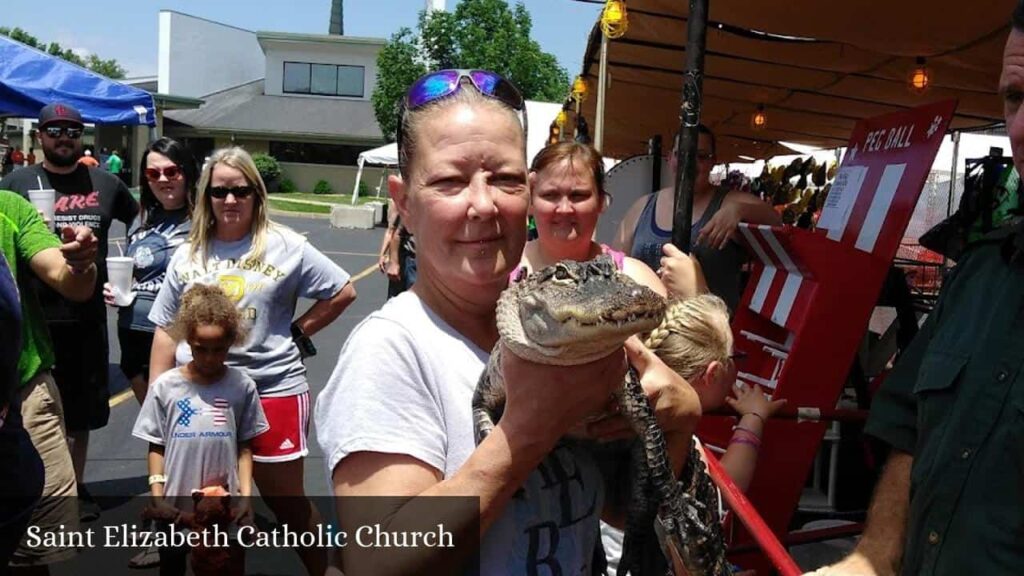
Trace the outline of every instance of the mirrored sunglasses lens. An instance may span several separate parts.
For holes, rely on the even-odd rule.
[[[521,95],[517,89],[509,82],[497,74],[487,71],[475,70],[470,72],[470,76],[477,87],[482,93],[493,97],[500,100],[511,107],[517,110],[521,110],[523,105],[523,100]]]
[[[454,91],[459,79],[458,73],[454,71],[442,71],[426,76],[415,83],[410,90],[407,100],[408,108],[414,109],[447,95]]]

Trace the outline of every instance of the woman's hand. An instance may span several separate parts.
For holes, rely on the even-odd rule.
[[[249,526],[253,525],[253,511],[251,505],[251,497],[242,497],[238,506],[233,509],[233,521],[240,526]]]
[[[103,284],[103,292],[104,302],[108,305],[114,307],[120,307],[129,306],[133,301],[136,293],[132,292],[126,295],[121,293],[118,288],[114,287],[111,283],[108,282]]]
[[[708,292],[707,284],[699,261],[693,256],[683,252],[669,242],[663,245],[663,256],[660,262],[661,266],[657,272],[672,298],[684,299]]]
[[[400,278],[400,267],[398,262],[389,260],[384,268],[384,272],[390,281],[398,281]]]
[[[627,368],[626,355],[617,351],[604,358],[586,364],[571,366],[559,366],[535,363],[515,356],[503,343],[501,351],[501,367],[506,389],[506,407],[499,425],[508,429],[510,434],[520,434],[539,444],[553,444],[575,425],[605,410],[613,393],[621,388]]]
[[[659,425],[665,433],[680,433],[687,436],[693,432],[701,414],[699,398],[688,382],[671,369],[653,352],[642,344],[635,336],[626,341],[626,350],[631,364],[637,369],[643,389],[653,409]],[[620,412],[619,406],[613,403],[611,407],[611,414],[587,425],[587,435],[599,440],[606,441],[635,437],[631,423]]]
[[[720,208],[702,228],[698,236],[697,242],[720,250],[725,248],[730,240],[734,240],[738,232],[738,225],[741,220],[741,210],[738,202],[724,202]]]
[[[754,414],[760,417],[763,423],[780,409],[786,403],[786,399],[769,400],[760,385],[756,384],[749,386],[739,380],[733,390],[735,397],[727,396],[725,400],[740,416]]]

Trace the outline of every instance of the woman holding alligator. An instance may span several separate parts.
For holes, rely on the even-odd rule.
[[[392,299],[353,330],[314,412],[317,429],[337,496],[471,496],[473,505],[461,515],[449,513],[445,526],[456,535],[480,535],[480,572],[484,574],[523,574],[540,569],[564,573],[591,573],[603,500],[603,486],[592,458],[556,443],[571,427],[606,408],[611,392],[621,387],[627,359],[639,370],[645,389],[663,391],[655,411],[669,433],[689,439],[700,413],[694,390],[634,339],[622,353],[570,368],[536,364],[504,352],[501,370],[508,391],[504,414],[491,434],[476,447],[470,406],[473,391],[498,339],[495,306],[513,268],[519,263],[525,241],[529,189],[525,155],[524,102],[518,90],[506,80],[490,72],[449,70],[431,73],[415,82],[404,99],[398,135],[400,175],[389,178],[389,190],[404,221],[417,238],[418,279],[412,290]],[[402,561],[411,561],[419,573],[459,573],[465,560],[432,548],[414,561],[393,551],[344,548],[346,574],[398,572]],[[386,530],[405,529],[421,521],[434,526],[439,518],[418,518],[411,503],[387,511],[387,519],[362,517],[350,507],[338,514],[344,525],[382,524]],[[681,468],[684,451],[674,461]]]

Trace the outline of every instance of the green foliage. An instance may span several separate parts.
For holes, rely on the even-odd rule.
[[[405,27],[394,35],[378,56],[378,81],[372,97],[376,117],[382,132],[389,141],[394,140],[397,123],[397,103],[412,82],[428,70],[451,68],[475,68],[491,70],[503,75],[517,85],[527,99],[554,102],[560,102],[569,90],[569,77],[553,55],[543,52],[537,42],[531,39],[532,20],[524,5],[518,1],[512,9],[504,0],[462,0],[453,11],[421,12],[416,34]]]
[[[325,180],[319,180],[316,184],[313,191],[314,194],[331,194],[333,190],[330,184]]]
[[[292,193],[297,192],[298,188],[292,180],[286,178],[281,181],[279,188],[279,193]]]
[[[272,181],[278,179],[281,175],[281,170],[278,161],[274,157],[267,154],[258,152],[251,155],[256,167],[259,172],[262,179],[266,182]]]
[[[103,60],[94,54],[90,54],[84,58],[75,53],[70,49],[66,49],[56,42],[44,43],[20,28],[16,27],[12,29],[7,27],[0,27],[0,34],[22,43],[90,70],[113,79],[123,79],[126,74],[126,70],[118,64],[115,59]]]
[[[360,180],[358,186],[358,193],[360,197],[368,197],[376,193],[371,188],[364,180]]]
[[[380,129],[388,141],[394,141],[397,125],[397,103],[412,82],[426,72],[426,67],[417,60],[418,49],[415,44],[415,37],[409,28],[400,28],[391,38],[377,56],[378,74],[376,86],[371,96],[371,100]]]

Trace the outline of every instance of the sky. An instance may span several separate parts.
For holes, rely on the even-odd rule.
[[[155,76],[157,69],[157,42],[158,12],[163,9],[172,10],[249,30],[300,33],[327,33],[330,19],[331,0],[102,0],[52,0],[47,3],[7,1],[0,17],[0,26],[19,27],[43,42],[56,42],[82,55],[93,53],[104,59],[114,58],[127,70],[129,77]],[[600,10],[600,4],[567,0],[522,0],[533,19],[533,37],[545,51],[553,54],[571,77],[579,73],[588,34]],[[425,0],[345,0],[345,35],[386,38],[403,26],[415,29],[418,13],[425,5]],[[452,10],[459,0],[447,0],[447,9]]]

